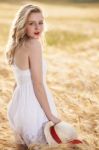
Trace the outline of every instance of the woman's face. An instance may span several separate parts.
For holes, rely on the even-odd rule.
[[[44,19],[42,13],[38,12],[39,13],[31,13],[28,17],[26,24],[26,34],[31,38],[35,38],[36,39],[40,37],[44,29]]]

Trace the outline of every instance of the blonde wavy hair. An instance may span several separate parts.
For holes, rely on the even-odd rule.
[[[13,60],[15,51],[16,48],[21,46],[28,37],[27,36],[25,30],[25,26],[27,19],[30,14],[34,12],[35,13],[42,13],[42,10],[37,6],[35,6],[31,4],[27,4],[23,6],[22,6],[17,13],[15,19],[13,20],[11,28],[9,34],[8,42],[6,46],[6,51],[5,56],[6,54],[7,61],[9,65],[13,64]]]

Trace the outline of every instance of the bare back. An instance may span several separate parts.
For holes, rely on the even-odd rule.
[[[20,69],[24,70],[29,69],[29,57],[27,56],[29,56],[28,52],[29,54],[27,46],[25,47],[26,46],[21,46],[21,47],[16,49],[15,51],[14,58],[15,63]]]

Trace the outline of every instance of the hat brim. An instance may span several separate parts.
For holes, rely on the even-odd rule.
[[[50,127],[54,125],[55,124],[51,121],[48,121],[45,125],[44,130],[44,134],[49,145],[54,145],[54,146],[58,144],[54,139],[51,134],[50,131]],[[66,143],[69,144],[74,144],[72,145],[76,144],[80,144],[83,142],[76,137],[73,139]]]
[[[46,124],[44,128],[44,133],[47,141],[49,145],[57,145],[58,144],[53,138],[50,132],[50,127],[54,125],[55,124],[51,121],[50,121],[47,123]]]

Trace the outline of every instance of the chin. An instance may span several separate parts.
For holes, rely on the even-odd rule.
[[[36,36],[38,37],[33,37],[36,39],[40,38],[40,36]]]
[[[35,36],[32,38],[37,39],[41,38],[39,37],[41,36]]]
[[[39,36],[31,36],[28,38],[33,39],[39,39],[41,37]]]

